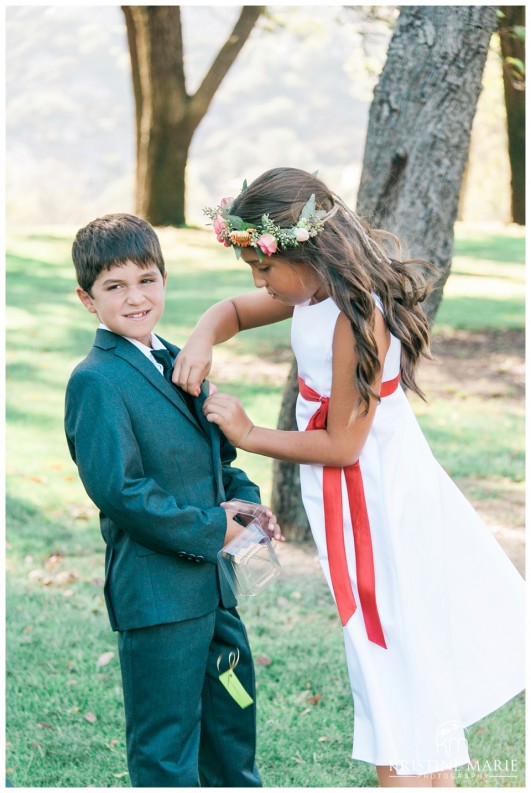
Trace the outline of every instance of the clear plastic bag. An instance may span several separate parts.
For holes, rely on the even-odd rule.
[[[264,530],[268,522],[265,506],[235,499],[226,503],[225,509],[236,512],[234,519],[242,525],[242,531],[218,553],[218,562],[221,574],[225,576],[231,588],[236,596],[255,596],[266,586],[277,578],[280,572],[280,564],[274,550],[271,540]]]

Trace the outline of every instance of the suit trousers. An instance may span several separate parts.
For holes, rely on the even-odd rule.
[[[118,641],[124,696],[128,766],[132,787],[261,787],[261,781],[255,765],[256,731],[256,697],[253,662],[245,627],[234,608],[226,609],[220,606],[213,612],[195,619],[119,632]],[[243,709],[233,700],[219,680],[218,659],[222,655],[221,672],[228,668],[229,653],[239,651],[239,660],[235,671],[243,686],[253,699],[253,704]]]

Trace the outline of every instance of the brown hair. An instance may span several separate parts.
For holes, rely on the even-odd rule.
[[[374,335],[375,309],[373,292],[381,298],[387,327],[401,342],[401,376],[403,385],[425,398],[415,379],[415,369],[421,356],[429,358],[429,323],[421,305],[429,290],[425,272],[434,266],[419,259],[401,261],[400,242],[394,235],[370,227],[320,180],[307,172],[293,168],[276,168],[268,171],[256,179],[235,199],[230,211],[247,222],[260,224],[262,215],[266,214],[280,227],[292,227],[297,221],[302,209],[313,193],[316,200],[316,208],[328,211],[338,207],[325,223],[322,231],[301,245],[276,253],[294,264],[304,263],[312,267],[319,277],[328,294],[350,321],[354,334],[359,362],[355,373],[355,383],[364,407],[368,410],[370,398],[379,398],[372,387],[380,369],[377,346]],[[397,258],[391,258],[386,249],[391,245]]]
[[[155,265],[164,277],[165,266],[159,241],[155,231],[148,222],[138,216],[122,213],[114,213],[97,218],[77,232],[72,249],[72,258],[75,266],[77,279],[81,288],[89,294],[94,282],[102,271],[110,269],[115,266],[121,266],[128,262],[132,262],[143,268]]]

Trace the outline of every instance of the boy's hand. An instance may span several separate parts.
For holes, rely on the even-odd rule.
[[[285,538],[282,534],[276,516],[268,506],[258,504],[253,505],[259,513],[258,520],[262,529],[267,535],[271,539],[282,542],[285,542]],[[220,506],[224,507],[233,516],[237,513],[231,509],[232,504],[229,502],[222,502]]]
[[[210,371],[212,364],[212,345],[196,339],[190,339],[183,347],[174,362],[174,368],[172,376],[172,382],[180,387],[185,391],[193,396],[198,396],[200,392],[201,384]]]
[[[241,447],[243,442],[252,430],[254,426],[244,409],[238,398],[221,392],[210,395],[205,401],[203,405],[203,411],[208,421],[217,424],[228,439],[234,446]]]

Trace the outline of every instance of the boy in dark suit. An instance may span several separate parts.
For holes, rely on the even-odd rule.
[[[152,333],[163,312],[166,274],[158,238],[149,223],[129,214],[114,214],[97,219],[77,233],[72,253],[79,285],[76,292],[87,309],[101,320],[92,350],[71,374],[66,393],[65,428],[69,447],[87,493],[100,510],[100,525],[106,548],[104,592],[111,625],[117,633],[125,704],[128,763],[133,787],[245,787],[262,786],[255,764],[255,696],[253,663],[245,629],[235,609],[236,600],[218,576],[217,552],[242,529],[220,504],[235,497],[259,503],[259,488],[240,470],[231,466],[236,452],[215,425],[205,420],[202,410],[205,393],[193,399],[171,383],[171,364],[179,349]],[[229,666],[229,654],[240,651],[236,674],[254,703],[243,709],[229,694],[218,678]],[[268,510],[270,534],[281,537],[274,516]]]

